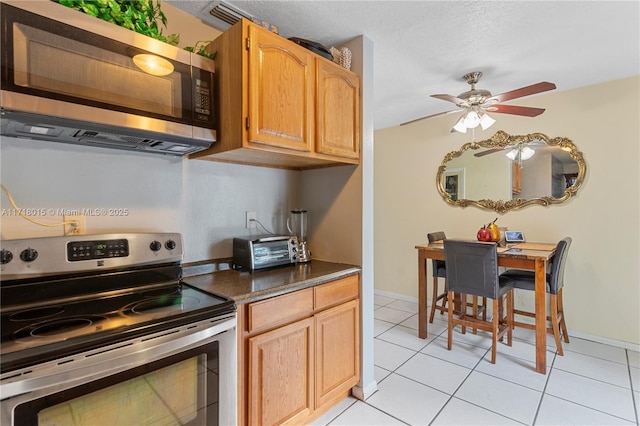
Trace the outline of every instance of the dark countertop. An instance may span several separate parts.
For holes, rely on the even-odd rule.
[[[239,304],[244,304],[314,286],[361,272],[361,268],[357,266],[316,260],[307,263],[280,267],[251,273],[247,272],[240,272],[232,269],[220,270],[209,273],[183,277],[184,282],[201,290],[218,294],[229,297]]]

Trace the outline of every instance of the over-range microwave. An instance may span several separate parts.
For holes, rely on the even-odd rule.
[[[3,0],[0,7],[2,37],[1,56],[1,91],[2,135],[9,136],[175,155],[189,154],[209,147],[216,139],[214,76],[215,61],[107,22],[51,1],[19,1]]]

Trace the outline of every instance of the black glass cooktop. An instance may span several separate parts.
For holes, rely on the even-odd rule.
[[[96,348],[102,346],[210,318],[235,312],[235,303],[230,299],[198,290],[179,280],[171,282],[128,288],[122,284],[123,275],[106,281],[110,286],[95,294],[83,294],[81,289],[95,285],[96,280],[63,280],[47,284],[46,290],[41,283],[14,287],[11,292],[4,291],[0,325],[1,335],[0,350],[2,372]],[[16,300],[18,295],[28,291],[54,294],[60,296],[61,291],[68,296],[49,299],[44,298],[40,303],[6,305],[7,298]],[[74,298],[74,287],[80,295]]]

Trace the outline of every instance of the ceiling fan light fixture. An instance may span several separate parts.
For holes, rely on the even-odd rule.
[[[468,128],[476,128],[479,124],[480,126],[480,118],[477,112],[473,110],[470,111],[465,114],[464,119],[464,125]]]
[[[489,116],[486,113],[481,115],[480,120],[480,125],[483,131],[484,130],[485,130],[493,125],[496,121],[496,120]]]
[[[519,146],[514,148],[505,154],[509,159],[513,161],[517,159],[520,161],[530,159],[536,153],[533,149],[527,146],[521,147],[523,146]]]
[[[454,130],[461,133],[466,133],[467,127],[464,122],[465,118],[465,115],[462,115],[453,127]]]
[[[522,160],[527,160],[531,158],[535,153],[535,152],[532,148],[525,146],[526,147],[522,148],[521,155]]]

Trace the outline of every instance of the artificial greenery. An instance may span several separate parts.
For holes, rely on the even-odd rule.
[[[208,45],[211,41],[209,40],[207,41],[200,41],[196,42],[196,45],[192,47],[191,46],[187,47],[184,48],[184,50],[206,57],[213,60],[216,56],[217,52],[209,53],[206,50],[206,49]]]
[[[158,21],[166,28],[167,19],[161,8],[161,0],[52,0],[60,4],[80,11],[89,15],[137,32],[172,45],[177,46],[179,42],[179,34],[164,35]],[[209,54],[206,50],[209,41],[198,41],[194,47],[187,47],[183,49],[203,56],[215,60],[216,52]]]
[[[87,14],[167,43],[176,46],[179,42],[179,35],[176,34],[164,35],[158,21],[166,28],[167,19],[162,10],[160,0],[52,0],[63,5],[80,11]]]

